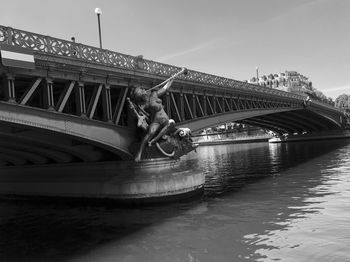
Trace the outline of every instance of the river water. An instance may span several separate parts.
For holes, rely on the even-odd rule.
[[[270,144],[265,143],[224,145],[201,147],[187,157],[186,161],[198,161],[200,168],[206,173],[206,182],[203,196],[191,200],[163,205],[141,206],[122,206],[111,203],[107,204],[84,202],[53,202],[29,201],[5,199],[0,200],[0,261],[70,261],[74,262],[91,261],[121,261],[130,262],[137,261],[168,262],[241,261],[350,261],[350,140],[334,140],[329,141],[280,144]]]

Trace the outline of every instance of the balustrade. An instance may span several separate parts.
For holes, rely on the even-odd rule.
[[[35,53],[42,53],[50,55],[59,56],[86,61],[87,62],[122,68],[128,70],[140,70],[154,75],[167,77],[173,75],[179,71],[180,67],[175,66],[144,59],[140,56],[133,56],[81,44],[74,42],[34,33],[3,26],[0,25],[0,43],[33,49]],[[190,82],[194,82],[209,85],[213,88],[226,88],[257,92],[285,97],[299,100],[304,98],[299,95],[256,85],[227,78],[213,75],[191,70],[189,74],[179,76],[179,79]]]

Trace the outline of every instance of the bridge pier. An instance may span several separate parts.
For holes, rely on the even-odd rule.
[[[168,199],[181,198],[202,191],[205,179],[204,174],[194,165],[188,165],[179,160],[159,159],[152,159],[138,162],[130,161],[91,163],[67,164],[43,165],[38,166],[16,167],[12,166],[1,168],[0,193],[3,195],[26,196],[44,196],[84,198],[114,199],[117,200],[137,202],[148,202],[163,201]]]

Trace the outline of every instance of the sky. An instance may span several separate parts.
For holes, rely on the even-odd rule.
[[[303,74],[313,82],[313,86],[328,96],[334,98],[343,93],[350,94],[350,0],[344,0],[134,0],[62,0],[58,1],[46,0],[1,0],[1,9],[0,24],[6,26],[68,40],[74,35],[77,42],[99,47],[97,17],[93,10],[98,6],[102,11],[101,20],[102,44],[105,49],[131,55],[142,55],[147,59],[178,66],[183,66],[189,69],[239,80],[247,80],[256,75],[256,67],[259,67],[259,75],[264,75],[292,70]]]

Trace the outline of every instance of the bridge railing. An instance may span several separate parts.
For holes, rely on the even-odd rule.
[[[38,34],[0,25],[0,43],[33,49],[36,52],[44,53],[49,55],[70,57],[70,58],[82,60],[87,62],[100,64],[122,68],[128,70],[141,70],[153,75],[168,77],[179,71],[179,67],[144,59],[137,56],[133,56],[98,48],[48,36]],[[186,81],[210,85],[214,87],[218,87],[263,93],[269,95],[275,95],[292,99],[303,100],[303,96],[283,91],[244,82],[232,79],[190,70],[188,75],[178,77]]]

